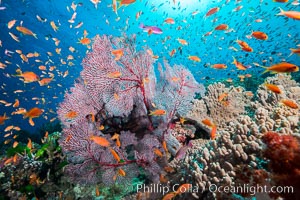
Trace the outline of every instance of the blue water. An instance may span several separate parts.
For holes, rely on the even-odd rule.
[[[152,1],[139,0],[132,5],[120,7],[117,15],[112,8],[112,1],[103,0],[96,9],[90,1],[73,1],[77,6],[76,10],[77,16],[73,24],[68,22],[74,12],[71,7],[72,1],[68,0],[52,0],[44,1],[22,0],[2,0],[0,7],[7,7],[0,11],[0,39],[2,43],[0,50],[0,63],[10,62],[5,69],[0,69],[1,100],[13,103],[16,99],[20,99],[20,107],[29,109],[36,106],[46,111],[42,116],[34,119],[35,127],[30,126],[27,120],[23,120],[21,115],[10,116],[15,109],[11,106],[7,107],[0,103],[0,115],[6,114],[12,118],[6,121],[4,126],[0,126],[0,131],[9,125],[19,126],[24,130],[35,132],[43,124],[56,117],[55,111],[59,103],[63,100],[64,92],[70,88],[82,69],[81,62],[89,49],[85,46],[78,43],[78,39],[82,37],[85,29],[88,33],[87,38],[92,38],[98,34],[104,34],[118,36],[136,34],[138,48],[145,46],[151,47],[155,55],[160,56],[157,62],[161,62],[165,59],[172,64],[182,64],[186,66],[192,71],[199,82],[216,81],[231,78],[238,82],[237,74],[252,74],[252,79],[263,81],[260,74],[265,70],[252,64],[253,62],[268,66],[280,62],[284,59],[299,66],[300,64],[299,56],[295,55],[288,57],[290,53],[290,48],[295,48],[299,41],[299,21],[281,16],[276,16],[279,12],[279,6],[285,10],[299,10],[299,7],[291,5],[291,2],[284,4],[271,1],[246,0],[239,2],[231,1],[227,4],[223,1],[176,0],[175,4],[171,1],[156,0]],[[50,60],[45,71],[49,73],[49,66],[56,66],[54,80],[47,86],[40,86],[37,82],[24,84],[19,78],[11,76],[16,74],[16,70],[19,65],[23,72],[32,71],[39,75],[43,75],[37,67]],[[138,27],[140,23],[151,26],[157,26],[163,30],[163,34],[159,35],[153,34],[149,36]],[[252,30],[265,32],[270,39],[264,41],[253,39],[247,39],[245,35],[250,35]],[[21,50],[25,54],[32,52],[38,52],[41,56],[37,58],[29,58],[29,63],[23,63],[16,50]],[[237,39],[245,40],[255,51],[251,53],[242,51],[235,41]],[[245,71],[238,71],[232,63],[232,55],[245,65],[251,65],[251,68]],[[21,34],[15,28],[21,24],[37,34],[38,40],[31,36]],[[204,37],[203,35],[212,30],[221,23],[227,24],[232,32],[214,31],[211,35]],[[218,70],[210,68],[210,64],[221,63],[227,64],[228,68],[224,70]],[[220,11],[213,15],[205,18],[205,13],[210,9],[216,6],[220,7]],[[70,66],[61,63],[61,59],[67,62],[67,55],[73,55],[75,59],[71,60],[75,66]],[[201,62],[194,62],[188,59],[188,55],[196,55],[201,58]],[[8,29],[7,24],[12,19],[18,20],[12,29]],[[190,45],[184,46],[180,45],[176,38],[185,39]],[[175,24],[165,24],[164,19],[171,17],[175,20]],[[60,27],[56,33],[50,25],[51,20]],[[44,98],[46,102],[37,104],[33,97]],[[12,39],[9,32],[19,37],[19,43]],[[36,15],[48,20],[44,23],[37,20]],[[13,52],[12,57],[5,55],[5,49]],[[61,41],[56,47],[52,38],[56,38]],[[77,50],[72,54],[68,49],[71,45]],[[238,6],[243,6],[241,10],[236,12],[232,10]],[[172,57],[168,54],[174,49],[178,51]],[[69,75],[63,79],[62,75],[68,69]],[[60,56],[55,52],[55,48],[61,48]],[[84,22],[80,28],[73,28],[80,22]],[[136,13],[142,11],[141,16],[136,20]],[[14,93],[15,90],[24,90],[24,93]],[[234,51],[228,48],[232,46],[239,51]],[[39,59],[43,63],[36,63],[34,59]],[[262,19],[261,24],[254,21],[258,19]],[[51,52],[54,56],[49,56],[46,52]],[[177,50],[182,46],[182,53]],[[193,11],[199,14],[192,15]],[[48,73],[43,77],[49,77]]]

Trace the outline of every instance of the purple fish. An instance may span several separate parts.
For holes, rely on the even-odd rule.
[[[161,29],[155,26],[147,26],[142,23],[139,25],[139,28],[143,29],[144,33],[145,32],[156,34],[162,34],[163,32]]]

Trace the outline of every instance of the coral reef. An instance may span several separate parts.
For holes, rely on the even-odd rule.
[[[200,123],[205,119],[209,119],[218,125],[218,139],[204,142],[202,138],[198,145],[190,148],[183,159],[175,159],[169,164],[177,172],[169,174],[170,185],[181,183],[190,183],[200,188],[199,191],[190,193],[182,194],[181,198],[188,199],[208,198],[211,199],[235,199],[233,195],[240,195],[245,197],[249,197],[254,195],[258,198],[271,198],[266,194],[259,193],[253,194],[248,192],[240,193],[229,193],[209,192],[209,187],[214,184],[219,187],[232,185],[237,186],[244,184],[248,184],[248,186],[265,185],[269,188],[275,185],[290,185],[294,186],[294,191],[299,189],[297,180],[290,182],[286,182],[299,176],[298,172],[299,170],[298,166],[295,162],[298,158],[299,150],[298,141],[292,135],[299,136],[299,120],[300,116],[299,109],[290,107],[282,103],[281,99],[289,99],[299,105],[299,84],[292,80],[290,75],[282,74],[267,78],[266,83],[277,84],[283,93],[276,94],[265,87],[265,84],[260,85],[253,102],[248,101],[251,96],[242,89],[234,88],[232,85],[230,90],[219,83],[214,84],[208,87],[208,94],[200,100],[194,100],[194,107],[188,116],[195,119]],[[235,107],[231,107],[219,101],[221,95],[223,100],[231,91],[233,91],[236,103]],[[270,197],[285,197],[290,199],[294,199],[299,194],[277,194],[271,193]],[[263,137],[264,133],[270,131],[274,131],[279,132],[275,134],[268,133]],[[276,167],[282,171],[276,173]],[[262,139],[268,144],[266,148]],[[289,173],[294,174],[294,177],[287,175]],[[247,112],[244,108],[248,105]],[[228,94],[224,98],[224,92]],[[254,116],[248,114],[253,112]],[[274,172],[274,176],[270,175]]]
[[[64,102],[60,106],[58,110],[59,117],[64,125],[63,134],[60,143],[69,163],[66,167],[66,171],[70,176],[71,180],[87,184],[101,183],[106,185],[123,184],[130,182],[141,173],[145,175],[147,180],[158,183],[161,170],[167,163],[166,155],[171,141],[172,121],[177,114],[184,116],[192,107],[191,102],[196,93],[204,94],[204,87],[196,82],[192,74],[185,67],[177,65],[171,67],[166,61],[163,65],[157,64],[160,76],[156,78],[153,64],[155,60],[146,50],[138,51],[135,47],[135,36],[130,38],[126,36],[118,38],[106,36],[95,36],[92,52],[88,53],[83,62],[84,69],[81,73],[81,78],[75,84],[70,93],[66,93]],[[119,56],[114,55],[116,51],[121,52]]]

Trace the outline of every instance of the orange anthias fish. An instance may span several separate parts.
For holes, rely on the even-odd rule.
[[[65,117],[69,119],[73,119],[77,117],[78,115],[79,114],[75,111],[72,110],[70,111],[69,112],[65,114]]]
[[[137,1],[135,0],[121,0],[119,7],[121,7],[123,5],[129,5]]]
[[[15,71],[19,74],[15,75],[21,77],[24,79],[24,83],[29,83],[34,82],[39,80],[39,76],[37,75],[33,72],[27,72],[21,73],[23,72],[19,69],[18,69]]]
[[[114,71],[116,72],[112,72],[107,75],[109,78],[120,78],[122,75],[122,73],[118,71]]]
[[[214,140],[216,137],[217,133],[217,129],[216,125],[213,125],[212,128],[210,135],[211,140]]]
[[[106,138],[98,136],[91,136],[90,139],[92,140],[97,144],[101,146],[106,147],[110,146],[110,143]]]
[[[120,158],[116,151],[114,149],[110,148],[110,152],[111,152],[114,158],[117,162],[120,162],[121,159]]]
[[[265,85],[267,89],[277,94],[283,93],[282,92],[278,86],[273,84],[266,83],[263,85]]]
[[[17,30],[25,35],[30,35],[36,38],[37,39],[38,39],[35,33],[34,33],[30,30],[22,26],[17,26],[16,28]]]
[[[289,18],[295,19],[296,20],[300,20],[300,12],[296,11],[284,11],[283,9],[279,8],[280,9],[280,13],[276,15],[283,15]]]
[[[178,194],[175,192],[171,192],[167,194],[163,197],[163,199],[161,200],[171,200]]]
[[[175,24],[175,22],[173,18],[168,18],[164,20],[165,23],[170,24]]]
[[[197,56],[188,56],[188,59],[196,62],[200,62],[202,60]]]
[[[54,78],[45,78],[41,79],[40,81],[38,81],[40,85],[40,86],[44,86],[49,84],[53,79]]]
[[[56,25],[54,21],[51,21],[50,24],[52,28],[56,33],[58,29],[59,29]]]
[[[217,69],[226,69],[227,67],[227,65],[225,64],[215,64],[211,66],[212,68]]]
[[[213,124],[209,119],[206,119],[202,120],[202,123],[210,127],[214,126],[214,122]]]
[[[113,50],[112,53],[115,57],[116,62],[118,60],[120,60],[120,59],[123,55],[124,54],[123,49],[116,49],[118,50]]]
[[[299,67],[294,64],[289,63],[285,62],[281,62],[283,63],[280,63],[273,65],[269,67],[263,67],[266,69],[262,74],[269,72],[274,73],[284,73],[293,72],[297,72],[299,71]]]
[[[83,39],[78,39],[78,43],[82,44],[83,45],[89,45],[91,42],[92,41],[88,38],[81,38]]]
[[[162,109],[158,109],[154,111],[151,111],[149,115],[160,116],[167,114],[166,113],[166,111]]]
[[[24,114],[23,118],[29,118],[29,122],[31,126],[34,126],[35,125],[32,119],[35,118],[39,117],[44,111],[42,109],[35,107],[33,108]]]
[[[233,57],[234,60],[232,64],[236,64],[234,65],[236,66],[238,70],[245,70],[248,68],[246,67],[241,63],[239,62]]]
[[[215,29],[216,30],[227,30],[228,29],[228,25],[226,24],[222,24],[218,25]]]
[[[161,151],[157,148],[153,148],[155,149],[153,150],[154,154],[155,154],[160,157],[163,157],[163,155]]]
[[[3,116],[0,116],[0,125],[3,125],[5,121],[6,120],[11,119],[5,115],[7,114],[5,112]]]
[[[121,176],[125,176],[126,174],[124,170],[120,168],[118,170],[118,174]]]
[[[211,9],[206,13],[205,17],[206,16],[207,17],[214,14],[220,10],[220,8],[219,7],[215,7]]]
[[[254,33],[253,31],[251,35],[255,38],[261,40],[267,40],[268,38],[267,34],[263,32],[259,31],[254,31]]]
[[[177,40],[180,44],[184,45],[188,45],[188,42],[186,40],[178,38]]]
[[[287,106],[293,109],[297,109],[300,107],[297,105],[298,104],[293,101],[289,99],[284,99],[280,101],[282,102],[282,103]]]

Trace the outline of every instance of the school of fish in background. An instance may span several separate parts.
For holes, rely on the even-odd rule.
[[[219,80],[233,84],[242,84],[246,79],[263,80],[263,73],[298,72],[300,61],[299,24],[300,16],[298,0],[291,1],[285,0],[268,1],[264,0],[257,1],[243,0],[217,0],[213,1],[195,0],[154,0],[124,0],[56,1],[43,1],[39,2],[28,0],[17,1],[1,0],[0,5],[0,73],[1,97],[0,128],[4,144],[16,147],[18,143],[18,136],[15,132],[25,129],[34,133],[42,123],[57,122],[56,113],[56,107],[63,99],[64,92],[72,85],[82,69],[80,64],[86,53],[91,50],[91,46],[94,36],[98,34],[114,35],[118,36],[136,34],[138,46],[148,46],[153,50],[149,52],[159,63],[165,59],[171,64],[182,64],[188,67],[199,82],[211,83]],[[269,84],[265,86],[275,92],[279,92],[277,86]],[[121,50],[112,53],[117,58],[122,56]],[[295,80],[299,81],[299,75],[295,75]]]

